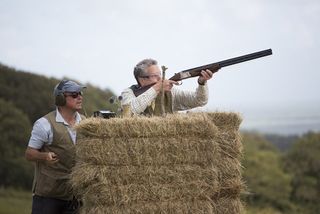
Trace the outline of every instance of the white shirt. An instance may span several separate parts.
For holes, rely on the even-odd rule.
[[[30,139],[28,145],[30,147],[36,149],[41,149],[44,144],[48,144],[49,145],[52,143],[53,139],[53,133],[51,125],[48,120],[44,117],[42,117],[35,122],[32,130]],[[64,119],[58,110],[57,108],[56,111],[56,117],[55,119],[57,123],[63,123],[66,127],[71,138],[74,144],[76,143],[76,132]],[[76,124],[77,124],[81,121],[81,117],[79,113],[77,111],[76,114]]]
[[[197,107],[206,105],[208,101],[208,88],[207,84],[203,85],[198,85],[196,91],[190,91],[180,90],[174,86],[171,90],[172,93],[173,111],[177,111],[186,110]],[[123,91],[121,95],[122,96],[121,105],[130,105],[131,110],[133,114],[139,114],[143,112],[152,102],[157,96],[157,91],[152,87],[146,91],[142,94],[137,97],[134,94],[132,89],[128,88]]]

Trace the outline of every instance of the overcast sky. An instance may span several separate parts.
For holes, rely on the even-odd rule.
[[[273,55],[256,60],[224,68],[209,82],[210,96],[206,110],[240,110],[244,107],[261,108],[279,106],[283,108],[302,106],[319,106],[320,76],[320,47],[319,43],[320,27],[320,0],[226,0],[222,1],[208,0],[163,0],[159,1],[145,0],[119,0],[115,1],[101,0],[0,0],[0,62],[16,68],[51,77],[61,78],[65,76],[103,88],[109,88],[118,95],[125,88],[135,83],[132,72],[135,64],[145,58],[155,58],[161,65],[165,65],[170,69],[166,72],[168,77],[178,71],[269,48],[273,49]],[[196,85],[196,79],[188,79],[179,87],[192,90]]]

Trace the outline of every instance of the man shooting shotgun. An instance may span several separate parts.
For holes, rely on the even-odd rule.
[[[208,100],[208,91],[207,80],[211,79],[213,74],[219,70],[220,68],[247,61],[270,55],[272,54],[272,50],[270,49],[265,50],[245,55],[225,60],[210,64],[189,69],[177,73],[167,80],[162,80],[161,77],[160,69],[157,64],[157,61],[152,59],[147,59],[143,60],[136,65],[134,69],[134,75],[137,81],[138,85],[133,85],[122,92],[122,106],[129,106],[133,114],[160,115],[161,111],[160,103],[161,99],[161,88],[163,88],[165,95],[165,110],[167,113],[171,113],[175,111],[186,110],[205,105]],[[181,90],[172,86],[179,85],[178,81],[192,77],[198,77],[198,86],[195,91],[187,91]]]

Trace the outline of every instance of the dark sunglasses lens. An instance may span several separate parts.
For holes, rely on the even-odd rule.
[[[72,98],[77,98],[78,97],[78,93],[74,93],[72,94],[71,95]]]
[[[68,96],[70,96],[75,99],[76,98],[80,95],[84,94],[81,92],[73,92]]]
[[[157,78],[162,77],[159,75],[149,75],[147,76],[141,76],[141,77],[146,79]]]

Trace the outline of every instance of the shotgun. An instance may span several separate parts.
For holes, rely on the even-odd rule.
[[[204,70],[208,69],[212,71],[213,73],[217,72],[220,68],[240,63],[247,61],[252,60],[270,55],[272,55],[272,49],[267,49],[265,50],[264,50],[237,57],[232,58],[225,60],[209,64],[189,69],[185,70],[182,71],[174,74],[169,80],[179,81],[190,78],[194,77],[199,76],[201,75],[201,71]],[[138,96],[143,93],[155,84],[150,85],[138,88],[135,88],[134,92],[135,96]]]

